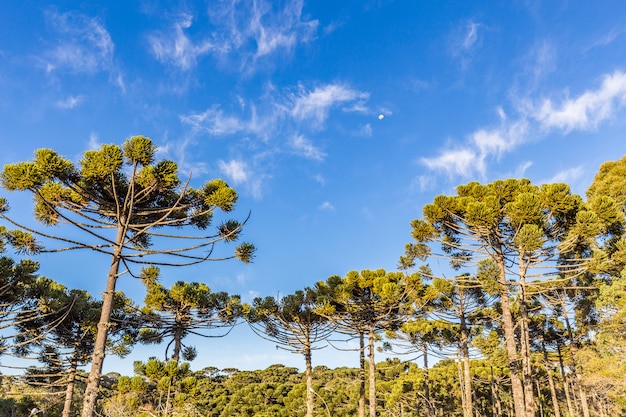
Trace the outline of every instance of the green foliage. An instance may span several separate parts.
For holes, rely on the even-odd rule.
[[[156,150],[156,146],[154,146],[149,138],[142,136],[134,136],[125,141],[122,147],[124,157],[131,163],[145,166],[151,164],[154,158],[154,154]]]

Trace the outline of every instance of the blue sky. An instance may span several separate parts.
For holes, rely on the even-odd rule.
[[[508,2],[385,0],[345,1],[198,1],[74,2],[0,2],[0,163],[28,160],[36,148],[49,147],[76,161],[84,151],[106,143],[119,143],[134,135],[147,135],[160,147],[160,157],[176,160],[184,175],[192,174],[197,183],[219,176],[240,191],[237,216],[252,214],[244,237],[259,248],[254,264],[214,263],[186,270],[163,270],[162,278],[166,285],[180,279],[206,281],[213,290],[239,294],[248,302],[255,296],[286,294],[351,270],[383,268],[393,270],[410,236],[409,223],[436,194],[452,193],[456,185],[475,180],[483,182],[512,177],[528,177],[535,183],[564,182],[583,195],[600,164],[626,155],[626,5],[620,1],[589,2],[513,0]],[[225,338],[197,342],[201,356],[192,365],[258,369],[277,362],[301,367],[302,358],[280,351],[242,328]],[[103,290],[107,259],[73,255],[46,255],[39,257],[42,273],[71,287],[82,287],[96,295]],[[109,357],[104,368],[129,372],[132,360],[163,354],[160,347],[139,348],[125,362]],[[358,366],[357,356],[327,349],[313,359],[317,364]],[[7,193],[15,216],[26,219],[31,211],[27,197]],[[143,289],[134,281],[122,278],[118,287],[140,302]]]

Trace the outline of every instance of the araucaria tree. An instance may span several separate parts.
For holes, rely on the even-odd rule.
[[[595,239],[602,230],[610,227],[611,216],[607,216],[607,211],[614,211],[616,207],[601,207],[585,203],[579,196],[571,194],[566,184],[533,185],[527,180],[508,179],[484,185],[474,182],[457,187],[457,196],[440,195],[423,209],[423,218],[412,222],[412,234],[415,242],[407,245],[405,254],[400,261],[402,267],[411,267],[416,260],[433,256],[431,243],[437,242],[442,245],[442,255],[449,260],[453,269],[469,268],[475,271],[481,260],[490,259],[497,267],[503,331],[508,358],[515,413],[516,417],[535,417],[534,375],[530,358],[529,307],[538,293],[551,287],[545,280],[554,280],[554,285],[573,285],[577,279],[587,272],[598,252],[594,249]]]
[[[49,233],[42,229],[30,228],[13,221],[7,214],[8,204],[3,200],[0,209],[0,217],[47,242],[45,248],[40,247],[31,239],[23,239],[27,249],[44,252],[58,252],[70,250],[87,250],[108,255],[112,261],[107,276],[92,360],[92,364],[84,399],[82,417],[94,416],[109,327],[113,325],[111,317],[117,279],[125,273],[132,272],[132,264],[170,266],[192,265],[206,261],[236,258],[248,263],[253,257],[254,245],[244,242],[222,257],[213,251],[217,243],[237,241],[244,224],[234,220],[223,221],[212,233],[188,233],[187,229],[208,230],[215,210],[232,211],[237,200],[237,192],[220,179],[210,180],[197,190],[179,179],[177,163],[167,160],[155,162],[156,147],[148,137],[134,136],[124,142],[122,146],[107,144],[96,150],[86,151],[77,166],[51,149],[37,149],[33,161],[5,165],[1,178],[1,185],[8,191],[30,191],[34,197],[36,219],[45,226],[62,226]],[[82,239],[76,232],[83,232]]]
[[[306,417],[313,417],[313,397],[314,391],[312,385],[312,351],[325,347],[318,344],[323,342],[331,335],[335,328],[334,323],[323,316],[316,313],[318,293],[313,288],[307,288],[303,291],[297,291],[278,300],[272,297],[260,298],[255,299],[251,310],[246,319],[254,332],[262,337],[275,342],[283,348],[293,353],[303,354],[305,361],[305,375],[307,391],[306,396]]]
[[[327,281],[318,282],[316,286],[321,298],[317,312],[327,317],[337,325],[337,331],[350,337],[359,338],[360,387],[358,415],[363,417],[365,413],[365,339],[367,338],[369,358],[369,416],[376,416],[375,359],[375,341],[386,331],[397,330],[406,319],[406,315],[411,314],[413,309],[412,302],[416,300],[415,293],[423,289],[422,281],[418,274],[407,275],[401,272],[388,272],[383,269],[374,270],[350,271],[345,278],[330,276]]]

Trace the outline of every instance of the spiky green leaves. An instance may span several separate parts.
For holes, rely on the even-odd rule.
[[[2,186],[10,191],[34,190],[38,188],[47,181],[55,180],[66,181],[70,179],[75,173],[73,164],[69,161],[59,156],[55,151],[48,149],[40,149],[35,152],[35,160],[32,162],[23,162],[5,165],[3,172],[1,176]]]
[[[35,153],[35,158],[34,165],[41,173],[46,180],[58,179],[62,181],[65,181],[71,178],[75,173],[74,165],[68,160],[62,157],[56,152],[50,149],[38,149]]]
[[[14,191],[35,190],[44,182],[44,174],[32,163],[28,162],[22,162],[18,163],[5,165],[2,173],[1,180],[2,186],[9,191]]]
[[[13,230],[5,232],[5,238],[8,243],[15,249],[17,253],[22,254],[36,254],[40,252],[43,248],[37,241],[31,233],[26,232],[19,230]]]
[[[524,224],[514,238],[514,242],[520,253],[525,253],[530,254],[538,250],[544,246],[546,239],[542,229],[537,224]]]
[[[104,144],[99,150],[90,150],[85,152],[80,162],[81,166],[81,175],[88,181],[100,181],[106,179],[120,170],[123,164],[123,158],[122,151],[119,146],[115,145]]]
[[[220,179],[215,179],[208,182],[202,187],[201,192],[204,198],[204,204],[207,206],[216,206],[226,212],[231,211],[238,198],[236,191],[232,188],[230,188],[226,182]]]
[[[122,147],[124,157],[132,164],[137,164],[145,166],[151,164],[154,159],[154,154],[156,150],[156,146],[152,143],[151,139],[144,136],[134,136],[126,140]]]
[[[254,245],[248,242],[244,242],[238,246],[235,250],[235,258],[245,263],[249,263],[253,260],[256,249]]]
[[[178,168],[176,162],[165,160],[152,165],[144,166],[137,175],[137,182],[144,188],[154,187],[160,190],[166,190],[175,188],[180,184],[180,180],[178,177]]]

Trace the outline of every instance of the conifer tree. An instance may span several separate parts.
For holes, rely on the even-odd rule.
[[[306,399],[306,417],[313,417],[314,393],[312,382],[312,351],[325,347],[318,344],[325,341],[331,335],[335,328],[334,323],[316,312],[318,294],[313,288],[306,288],[302,291],[297,291],[278,300],[272,297],[256,298],[247,319],[255,333],[268,340],[277,342],[279,346],[293,353],[303,354],[305,361]]]
[[[241,244],[232,252],[220,256],[215,250],[218,242],[231,242],[237,240],[242,230],[243,223],[233,220],[224,221],[211,233],[187,233],[187,229],[208,230],[216,210],[231,212],[237,200],[237,192],[220,179],[210,180],[197,189],[179,179],[177,163],[166,160],[155,162],[156,147],[148,137],[134,136],[124,142],[122,146],[106,144],[99,149],[86,151],[77,166],[51,149],[37,149],[33,161],[5,165],[0,177],[2,186],[9,191],[26,191],[33,194],[35,206],[35,219],[45,226],[70,226],[53,228],[50,232],[18,224],[7,215],[8,205],[4,199],[0,205],[0,217],[22,229],[24,236],[15,242],[21,248],[35,252],[57,252],[71,250],[87,250],[107,255],[111,261],[103,294],[103,301],[82,413],[83,417],[94,417],[117,280],[123,273],[132,272],[133,265],[182,266],[213,260],[236,258],[248,263],[252,258],[255,247],[249,243]],[[45,249],[35,240],[35,236],[45,240]]]
[[[594,241],[603,228],[610,228],[615,218],[615,206],[586,205],[579,196],[571,194],[567,184],[532,185],[528,180],[509,179],[484,185],[474,182],[457,187],[457,196],[438,196],[423,209],[424,218],[412,221],[412,232],[415,242],[408,244],[400,263],[404,267],[413,267],[417,259],[425,260],[434,255],[449,259],[452,269],[475,268],[481,260],[490,259],[498,268],[498,284],[505,343],[507,350],[516,417],[535,417],[534,378],[530,357],[529,320],[528,303],[537,296],[538,292],[546,290],[545,280],[565,281],[573,283],[587,273],[602,257]],[[433,253],[431,243],[440,242],[443,253]],[[520,308],[515,322],[512,308],[515,303]]]

